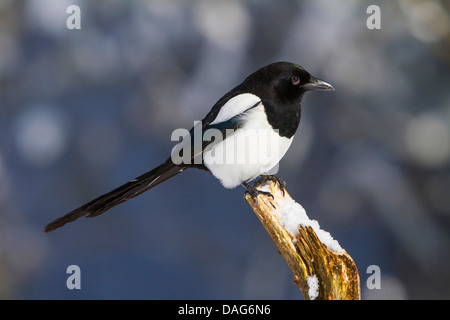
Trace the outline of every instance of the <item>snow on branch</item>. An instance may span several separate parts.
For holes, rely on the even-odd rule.
[[[247,194],[246,199],[264,226],[278,250],[289,266],[294,276],[294,281],[301,291],[305,300],[360,300],[360,282],[357,267],[350,256],[329,233],[321,229],[317,221],[309,219],[303,207],[292,199],[286,190],[281,191],[277,183],[271,182],[257,188],[262,191],[269,191],[274,198],[264,194],[259,194],[255,201],[251,195]]]

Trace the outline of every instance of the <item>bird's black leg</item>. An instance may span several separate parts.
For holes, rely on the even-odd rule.
[[[262,175],[260,179],[255,182],[255,187],[258,187],[264,184],[268,181],[271,181],[275,183],[278,183],[279,186],[281,191],[283,192],[283,196],[285,195],[285,191],[286,185],[285,181],[284,181],[280,178],[274,175]]]
[[[253,186],[245,182],[243,182],[242,185],[246,188],[245,195],[250,194],[253,198],[255,202],[257,200],[257,196],[260,194],[266,195],[272,197],[272,199],[274,198],[272,194],[270,192],[262,191],[259,190]]]

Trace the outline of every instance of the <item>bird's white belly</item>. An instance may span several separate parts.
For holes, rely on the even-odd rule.
[[[224,140],[218,143],[210,150],[206,150],[203,155],[203,163],[211,172],[214,176],[220,180],[224,187],[229,188],[233,188],[244,182],[250,181],[262,174],[266,173],[277,165],[288,149],[292,141],[292,138],[281,137],[269,124],[263,106],[259,105],[246,113],[243,117],[243,126],[236,130],[233,134],[225,136]]]

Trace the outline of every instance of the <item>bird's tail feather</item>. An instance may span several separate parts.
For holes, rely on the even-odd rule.
[[[84,216],[89,217],[94,217],[99,215],[119,204],[133,198],[154,187],[184,170],[184,168],[176,165],[169,159],[169,160],[152,170],[109,192],[95,199],[59,218],[47,225],[44,230],[46,232],[50,232],[65,225],[66,224]]]

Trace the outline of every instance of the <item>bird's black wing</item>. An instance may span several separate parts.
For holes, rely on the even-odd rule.
[[[204,118],[202,121],[203,128],[207,126],[215,120],[218,114],[224,105],[232,98],[242,93],[238,88],[234,88],[228,92],[218,100],[210,111]]]
[[[221,108],[215,109],[215,112],[211,111],[209,115],[202,122],[196,125],[201,126],[201,127],[191,129],[189,134],[186,138],[189,140],[176,147],[181,148],[187,144],[190,140],[192,156],[190,160],[192,164],[199,164],[201,165],[188,165],[188,167],[194,167],[202,169],[206,169],[201,163],[203,158],[202,156],[204,151],[214,147],[214,145],[232,136],[237,129],[242,125],[245,114],[257,106],[262,102],[258,99],[254,99],[254,101],[249,102],[248,100],[238,108],[240,112],[233,115],[228,114],[228,117],[222,117],[223,121],[217,122],[217,118]],[[201,132],[201,136],[197,138],[195,131],[196,129]],[[227,103],[221,105],[222,108]]]

